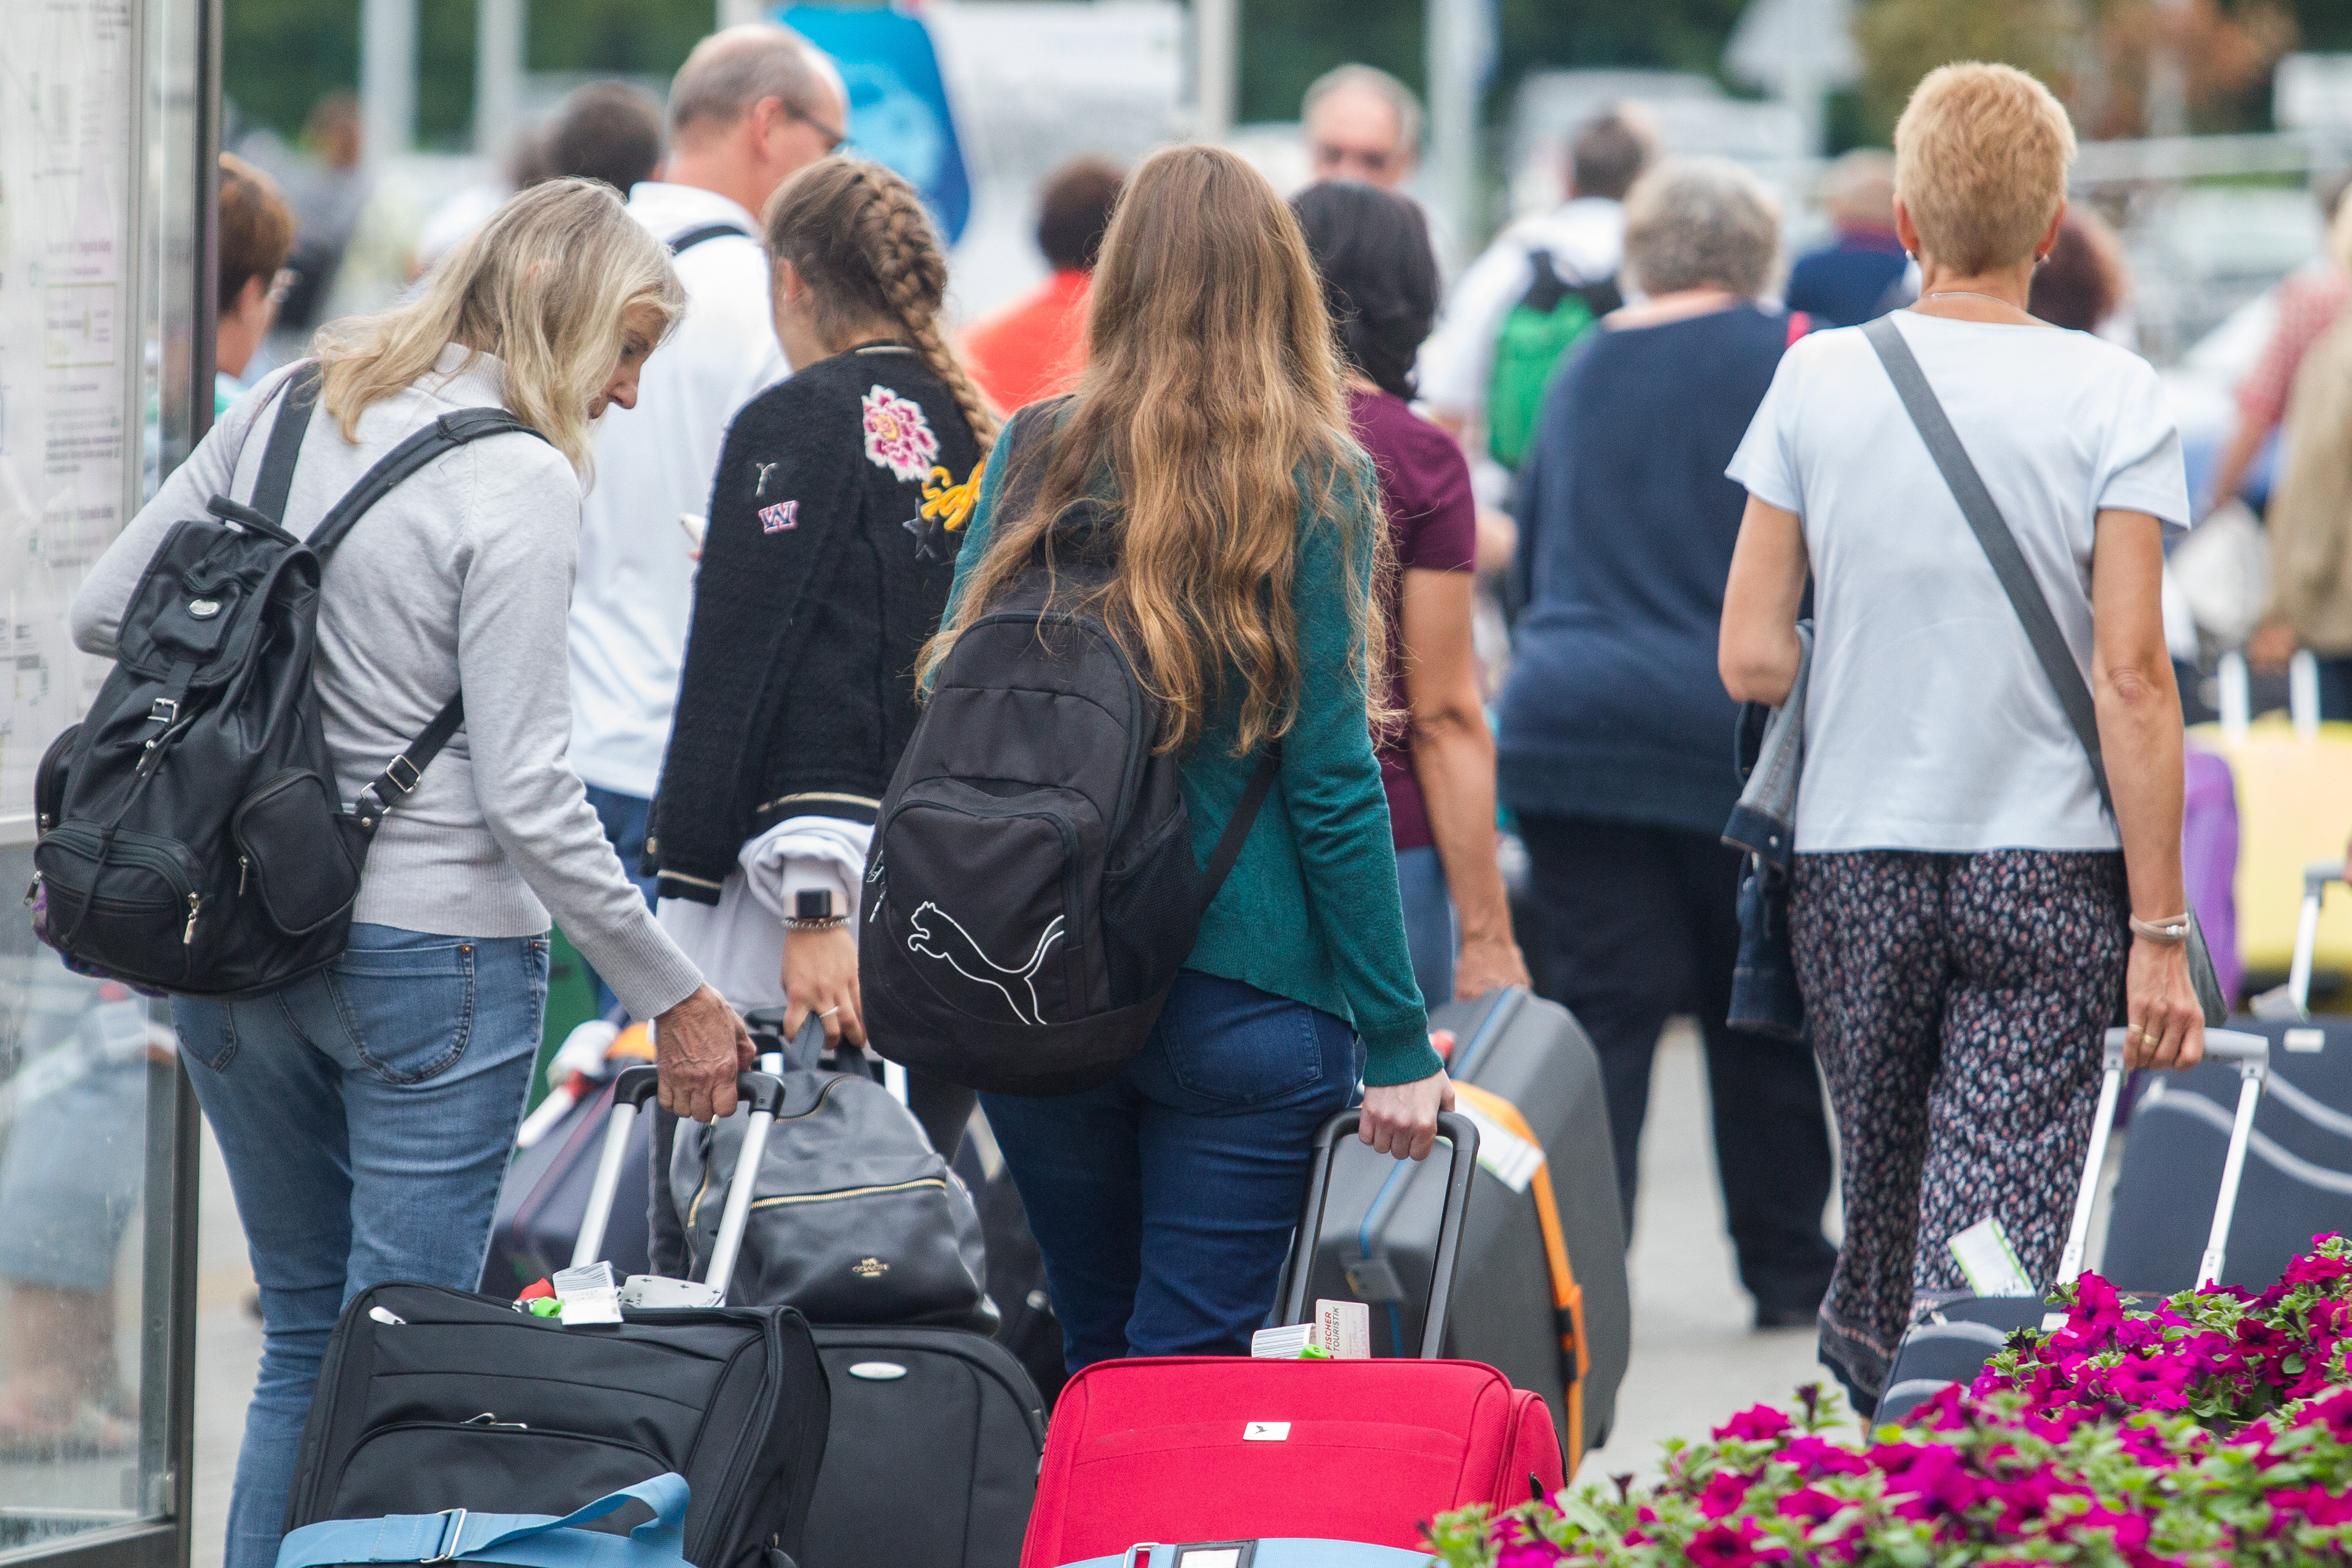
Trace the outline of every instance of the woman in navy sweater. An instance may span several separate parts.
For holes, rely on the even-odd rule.
[[[1550,992],[1585,1025],[1601,1056],[1628,1235],[1654,1043],[1669,1016],[1696,1011],[1705,1032],[1719,1173],[1741,1270],[1762,1327],[1811,1322],[1835,1258],[1820,1227],[1832,1167],[1815,1069],[1805,1046],[1731,1030],[1725,1025],[1737,950],[1737,856],[1718,839],[1738,793],[1731,746],[1737,711],[1716,674],[1718,620],[1745,493],[1723,475],[1792,334],[1789,315],[1756,302],[1777,257],[1777,220],[1770,199],[1752,177],[1727,163],[1697,160],[1663,164],[1628,194],[1625,268],[1647,298],[1612,315],[1580,343],[1548,398],[1523,480],[1518,514],[1530,594],[1500,712],[1499,782],[1530,854]]]

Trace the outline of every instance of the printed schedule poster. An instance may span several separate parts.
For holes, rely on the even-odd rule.
[[[68,605],[87,573],[123,525],[140,447],[129,419],[128,380],[141,348],[124,338],[133,306],[126,243],[132,199],[133,29],[129,0],[0,0],[9,41],[0,48],[0,554],[6,620],[0,663],[0,822],[30,816],[37,763],[50,742],[88,708],[109,666],[73,649],[68,626]]]

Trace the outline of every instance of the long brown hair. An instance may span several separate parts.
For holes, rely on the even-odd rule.
[[[1350,437],[1340,370],[1316,270],[1296,218],[1263,176],[1231,152],[1187,144],[1158,151],[1129,179],[1101,251],[1090,294],[1087,368],[1045,463],[1034,501],[1021,515],[1003,517],[960,595],[958,612],[925,649],[925,674],[1023,569],[1061,511],[1108,474],[1118,519],[1121,566],[1091,603],[1164,707],[1163,751],[1190,747],[1224,700],[1230,671],[1243,683],[1237,755],[1285,733],[1296,718],[1301,680],[1293,590],[1303,503],[1312,527],[1340,527],[1352,584],[1347,609],[1356,628],[1349,671],[1366,683],[1368,713],[1381,704],[1369,672],[1384,668],[1384,629],[1369,591],[1387,542],[1369,487],[1369,463]]]
[[[814,326],[831,342],[866,321],[893,321],[954,397],[985,458],[1001,421],[940,331],[940,318],[947,279],[946,263],[919,195],[905,179],[880,164],[850,158],[826,158],[787,179],[770,200],[765,216],[766,245],[772,258],[790,261],[810,290]]]

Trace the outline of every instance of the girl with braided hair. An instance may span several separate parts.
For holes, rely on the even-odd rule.
[[[660,921],[739,1009],[784,1005],[788,1032],[816,1014],[829,1040],[865,1043],[855,949],[863,868],[877,806],[918,717],[913,668],[944,609],[962,528],[998,419],[941,332],[946,259],[914,188],[880,164],[834,157],[796,174],[771,199],[765,219],[777,332],[795,373],[744,405],[730,426],[715,476],[677,704],[646,849],[659,874]],[[913,1076],[908,1100],[935,1144],[950,1157],[972,1103],[971,1092]]]

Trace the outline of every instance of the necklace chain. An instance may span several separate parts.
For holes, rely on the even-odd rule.
[[[2024,314],[2031,314],[2008,300],[1988,294],[1973,290],[1937,290],[1926,293],[1921,298],[1931,300],[1957,297],[1970,297],[1987,300]]]

